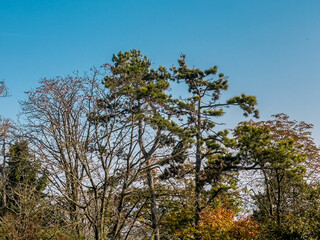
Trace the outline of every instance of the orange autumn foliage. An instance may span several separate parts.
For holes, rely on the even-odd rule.
[[[240,218],[239,220],[235,220],[236,214],[234,210],[225,208],[213,209],[208,207],[201,212],[201,221],[197,231],[200,236],[202,240],[221,239],[225,240],[230,239],[254,239],[259,233],[258,229],[258,225],[250,217]]]

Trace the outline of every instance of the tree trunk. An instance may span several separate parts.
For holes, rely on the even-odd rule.
[[[201,100],[198,101],[197,118],[197,125],[196,144],[196,154],[195,173],[195,199],[196,203],[195,216],[195,226],[199,226],[201,207],[200,203],[201,195],[200,197],[201,189],[201,185],[199,176],[200,174],[202,157],[201,150],[201,138],[202,140],[201,131]]]
[[[152,173],[152,169],[151,171],[150,166],[151,164],[150,159],[148,159],[147,162],[148,168],[147,173],[147,177],[149,189],[150,198],[151,202],[151,210],[152,226],[153,232],[152,234],[155,238],[155,240],[160,240],[160,234],[158,222],[157,206],[156,199],[155,191],[154,186],[154,181]]]

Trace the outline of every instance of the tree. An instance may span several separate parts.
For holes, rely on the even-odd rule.
[[[7,119],[2,119],[1,117],[0,122],[0,132],[1,152],[0,151],[1,159],[1,168],[0,166],[1,172],[0,170],[1,176],[1,185],[0,189],[1,189],[2,203],[2,207],[6,209],[7,197],[7,190],[5,186],[7,185],[8,177],[7,178],[8,173],[7,169],[8,161],[8,155],[9,147],[15,140],[15,127],[13,123]],[[1,211],[3,210],[2,208]]]
[[[244,123],[240,124],[235,130],[235,134],[239,151],[238,157],[243,160],[245,169],[254,169],[260,171],[261,183],[261,187],[257,189],[251,189],[254,194],[253,198],[257,208],[254,212],[255,219],[260,223],[262,231],[262,238],[285,239],[303,239],[314,236],[312,232],[316,232],[317,227],[310,231],[311,227],[307,217],[314,205],[319,205],[311,199],[313,199],[312,195],[318,195],[318,186],[311,182],[307,182],[306,173],[306,169],[307,157],[315,156],[315,146],[308,130],[311,126],[303,122],[289,121],[287,115],[275,115],[276,119],[272,121],[253,123],[255,122]],[[308,161],[313,162],[310,158]]]
[[[244,115],[254,114],[255,117],[258,117],[258,112],[255,108],[257,102],[255,96],[248,96],[244,94],[240,96],[236,96],[225,101],[220,101],[221,92],[228,90],[228,79],[221,73],[218,74],[218,79],[214,79],[218,72],[217,66],[204,70],[197,68],[189,68],[185,60],[186,56],[182,55],[178,61],[179,67],[173,67],[174,79],[179,83],[184,82],[187,86],[191,97],[186,99],[184,103],[180,103],[181,110],[188,118],[187,124],[189,132],[192,132],[195,140],[194,173],[195,189],[195,214],[194,223],[198,226],[200,219],[200,213],[213,199],[221,190],[221,188],[215,188],[205,202],[203,198],[206,191],[204,185],[212,183],[217,187],[217,182],[208,175],[204,173],[204,166],[207,161],[211,161],[211,166],[215,161],[215,156],[226,153],[224,148],[223,150],[223,145],[227,138],[227,131],[216,132],[215,129],[216,124],[214,118],[224,115],[224,109],[230,106],[238,106],[244,111]],[[221,177],[222,168],[215,175],[216,179]]]
[[[272,139],[277,140],[281,140],[290,138],[294,140],[295,149],[301,153],[306,154],[306,160],[307,174],[310,181],[316,182],[317,180],[320,158],[319,149],[316,145],[312,136],[312,131],[313,125],[307,123],[303,121],[297,122],[299,121],[289,119],[289,116],[283,113],[280,114],[272,115],[274,119],[266,121],[260,121],[253,124],[256,126],[267,127],[269,128]]]
[[[21,102],[26,122],[25,129],[27,129],[27,135],[36,148],[39,158],[43,159],[44,167],[49,171],[49,178],[53,188],[53,192],[57,192],[61,195],[56,197],[67,211],[69,215],[69,221],[68,226],[80,236],[84,233],[96,235],[96,239],[101,239],[101,234],[103,234],[105,227],[105,198],[108,176],[103,175],[104,168],[99,168],[104,160],[101,151],[95,149],[96,145],[102,135],[96,135],[99,130],[95,129],[95,125],[88,119],[88,115],[96,109],[96,100],[94,96],[102,98],[103,91],[101,90],[97,70],[92,70],[92,75],[59,77],[52,79],[44,79],[40,82],[40,86],[35,90],[27,92],[28,96],[28,100]],[[62,198],[65,203],[61,202]]]
[[[1,200],[1,220],[0,222],[1,230],[6,232],[5,236],[17,239],[28,239],[35,238],[39,232],[46,228],[47,223],[43,220],[48,217],[44,214],[43,214],[46,204],[45,204],[43,191],[47,183],[47,179],[45,175],[40,173],[39,163],[31,153],[26,141],[19,141],[10,147],[9,156],[8,155],[9,160],[5,168],[7,175],[6,183],[3,187],[6,191],[6,198]]]
[[[248,239],[253,239],[259,235],[258,224],[253,221],[251,217],[243,217],[235,221],[236,214],[234,210],[222,207],[223,208],[213,209],[207,206],[200,214],[200,223],[198,229],[200,235],[202,240],[219,239],[239,239],[243,240]]]
[[[140,173],[146,175],[148,189],[150,202],[150,211],[152,231],[151,234],[156,239],[160,239],[159,218],[160,220],[157,199],[157,190],[155,184],[155,174],[156,170],[166,158],[168,154],[164,153],[163,149],[175,143],[174,137],[182,133],[182,129],[172,120],[175,117],[174,108],[176,101],[165,93],[169,88],[169,81],[171,76],[167,70],[161,66],[156,70],[151,68],[151,64],[147,57],[142,55],[140,51],[133,50],[123,53],[121,52],[113,56],[113,61],[114,65],[108,65],[111,74],[105,77],[105,84],[109,94],[108,98],[112,100],[108,106],[121,105],[121,114],[126,116],[128,124],[132,124],[135,138],[139,148],[135,150],[137,155],[143,160]]]
[[[82,117],[84,113],[83,99],[80,99],[78,94],[81,89],[82,84],[79,78],[70,78],[44,79],[40,82],[41,85],[34,91],[27,92],[28,96],[28,100],[21,103],[27,122],[26,128],[29,132],[27,134],[35,145],[40,158],[45,160],[45,166],[50,172],[49,178],[51,182],[66,199],[68,204],[68,211],[70,215],[70,219],[79,235],[79,212],[78,208],[79,200],[79,186],[81,183],[81,163],[79,158],[82,154],[77,152],[83,149],[82,145],[86,139],[86,125]]]
[[[94,69],[90,75],[80,76],[73,76],[42,80],[36,90],[28,92],[28,100],[22,103],[24,115],[27,121],[28,136],[35,145],[38,153],[48,170],[54,198],[69,216],[67,225],[80,236],[85,234],[87,238],[102,239],[108,238],[115,239],[128,238],[141,212],[141,208],[145,206],[145,199],[139,194],[140,190],[135,186],[141,179],[140,173],[144,167],[144,161],[139,154],[138,145],[136,120],[129,119],[124,106],[124,95],[107,94],[101,84],[103,72]]]
[[[8,88],[6,86],[4,81],[0,81],[0,97],[4,97],[8,96]]]
[[[6,189],[5,189],[6,181],[7,178],[5,168],[6,168],[7,160],[7,156],[6,152],[8,149],[8,144],[11,139],[9,138],[13,135],[12,134],[14,128],[13,125],[11,121],[7,119],[0,118],[0,128],[1,154],[2,160],[0,169],[2,180],[2,189],[1,187],[2,193],[2,197],[3,203],[6,203],[7,199]],[[0,81],[0,97],[4,97],[8,96],[8,89],[6,86],[4,81]]]
[[[40,196],[42,192],[46,186],[46,176],[44,175],[39,177],[39,163],[33,159],[33,157],[30,153],[27,141],[21,141],[15,143],[9,150],[9,159],[7,167],[8,176],[7,174],[8,184],[6,185],[7,191],[11,195],[6,204],[9,211],[15,212],[16,204],[19,203],[20,194],[15,194],[15,190],[19,187],[21,191],[26,191]]]

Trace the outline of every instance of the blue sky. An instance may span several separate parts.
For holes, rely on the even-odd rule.
[[[295,0],[189,0],[112,0],[23,0],[0,0],[0,80],[5,80],[10,89],[11,97],[1,99],[0,115],[14,119],[19,111],[18,101],[25,98],[24,92],[36,87],[43,76],[49,78],[69,74],[76,70],[82,72],[93,66],[99,66],[110,61],[112,54],[122,50],[139,49],[150,58],[155,65],[159,64],[169,67],[174,64],[181,53],[187,54],[188,64],[203,68],[218,65],[220,71],[229,76],[230,86],[229,96],[244,92],[257,96],[262,119],[267,119],[273,114],[283,112],[297,120],[303,120],[315,125],[314,135],[318,144],[320,140],[320,113],[318,105],[320,101],[320,1],[316,0],[301,1]],[[240,112],[231,110],[223,121],[234,124],[242,120]]]

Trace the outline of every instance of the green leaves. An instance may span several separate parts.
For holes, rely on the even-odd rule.
[[[302,142],[312,143],[305,137],[308,136],[307,130],[310,126],[293,121],[289,121],[287,116],[283,115],[276,115],[276,120],[256,123],[252,121],[239,124],[235,130],[234,133],[237,144],[235,148],[238,150],[238,157],[241,164],[249,169],[253,169],[258,170],[259,175],[256,180],[262,190],[252,189],[256,193],[253,197],[257,208],[254,212],[255,218],[261,226],[262,232],[261,239],[310,239],[305,236],[316,236],[317,234],[313,235],[313,230],[308,229],[311,225],[306,218],[307,213],[313,204],[308,196],[308,189],[313,188],[306,180],[307,153],[306,149]],[[302,220],[305,224],[300,224]]]

